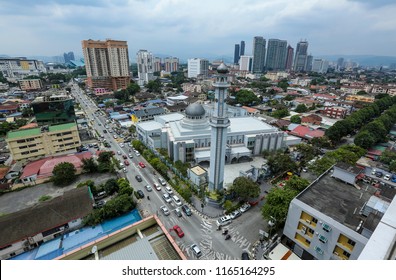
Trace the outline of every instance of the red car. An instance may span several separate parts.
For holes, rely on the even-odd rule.
[[[130,164],[128,160],[125,160],[124,163],[126,166],[129,166]]]
[[[144,163],[143,162],[139,162],[139,166],[142,168],[145,168],[146,167]]]
[[[173,228],[173,229],[177,234],[181,239],[184,235],[184,233],[181,228],[177,225],[176,224]]]

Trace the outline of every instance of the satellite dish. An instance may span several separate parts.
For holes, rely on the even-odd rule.
[[[93,254],[95,254],[97,251],[97,246],[96,245],[92,247],[91,252]]]

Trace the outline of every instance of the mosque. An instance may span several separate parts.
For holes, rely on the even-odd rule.
[[[193,103],[188,106],[183,114],[179,113],[175,113],[155,116],[154,120],[145,122],[137,123],[136,128],[139,140],[152,149],[163,148],[167,150],[170,158],[174,161],[191,162],[194,164],[202,164],[210,162],[211,134],[212,127],[210,123],[213,107],[197,103]],[[267,124],[257,118],[240,114],[236,117],[229,117],[229,125],[226,129],[225,163],[235,163],[248,160],[252,157],[260,155],[264,150],[275,150],[285,147],[286,134],[277,128]],[[236,108],[227,108],[228,112],[235,112]]]

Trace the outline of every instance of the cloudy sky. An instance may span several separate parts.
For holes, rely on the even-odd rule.
[[[246,54],[251,54],[253,36],[262,36],[267,39],[274,38],[287,40],[294,48],[300,39],[307,39],[309,43],[309,53],[315,56],[340,54],[357,55],[367,54],[396,56],[396,0],[391,0],[0,0],[0,25],[2,32],[0,43],[0,54],[33,56],[34,55],[58,55],[68,51],[74,51],[76,55],[81,55],[81,40],[87,39],[102,40],[108,38],[127,41],[132,60],[139,49],[146,49],[156,54],[174,55],[181,58],[219,56],[233,56],[234,45],[242,40],[246,42]]]

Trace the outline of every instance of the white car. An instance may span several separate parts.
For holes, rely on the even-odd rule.
[[[234,219],[242,215],[242,214],[238,209],[236,210],[231,213],[230,213],[229,217],[230,215],[231,219]]]
[[[170,212],[166,206],[161,206],[160,208],[165,216],[167,216],[171,213]]]
[[[247,203],[246,203],[240,207],[239,211],[242,213],[243,213],[250,209],[251,207],[251,205]]]
[[[122,147],[124,147],[124,143],[120,143],[120,147],[124,148]]]
[[[165,193],[164,192],[162,196],[163,198],[167,203],[171,203],[172,200],[169,194]]]
[[[172,189],[168,186],[166,186],[165,189],[166,190],[168,194],[173,194],[173,193]]]
[[[390,174],[386,174],[384,177],[385,180],[390,180],[391,176]]]

